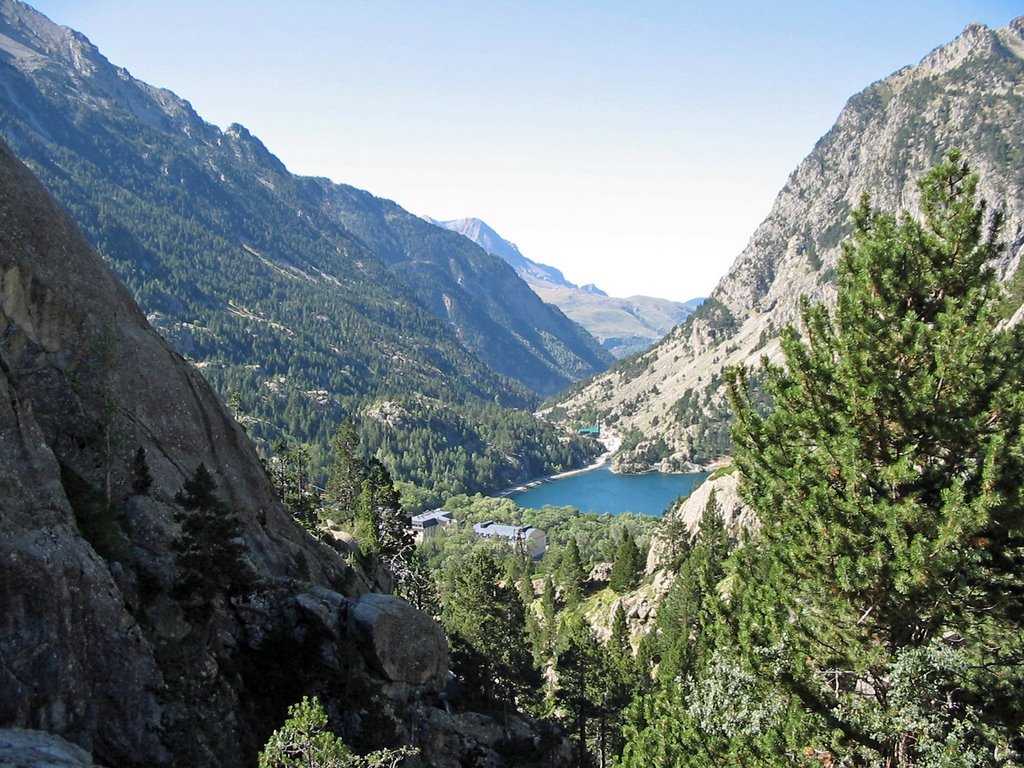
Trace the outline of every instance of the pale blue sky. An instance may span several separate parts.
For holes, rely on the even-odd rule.
[[[710,292],[766,214],[789,173],[830,127],[849,96],[957,36],[971,20],[998,28],[1024,12],[1024,3],[987,1],[727,2],[396,2],[392,0],[176,0],[38,0],[32,4],[55,21],[83,32],[111,60],[137,77],[188,99],[203,118],[223,128],[238,121],[259,137],[294,173],[327,176],[394,200],[413,212],[441,218],[481,217],[532,259],[559,267],[576,283],[594,282],[613,295],[647,294],[683,300]]]

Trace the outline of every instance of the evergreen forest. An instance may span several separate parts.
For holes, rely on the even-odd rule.
[[[837,766],[906,767],[1020,766],[1024,758],[1024,335],[1000,320],[1000,291],[989,265],[1000,247],[1000,216],[976,198],[978,178],[953,150],[920,181],[922,219],[878,211],[867,196],[852,215],[853,233],[844,246],[835,308],[805,302],[801,325],[784,330],[782,365],[764,360],[753,390],[746,368],[731,369],[728,380],[740,494],[760,523],[746,530],[727,529],[712,492],[696,532],[634,518],[601,519],[567,510],[517,510],[511,501],[464,495],[447,499],[447,507],[467,525],[408,550],[423,574],[419,605],[438,616],[449,634],[460,704],[497,712],[518,709],[558,723],[572,744],[574,766]],[[674,578],[649,631],[637,633],[625,617],[629,596],[651,582],[642,562],[651,536],[672,536]],[[505,546],[472,539],[465,527],[477,520],[498,519],[548,527],[552,546],[539,563]]]
[[[233,125],[223,132],[202,120],[185,101],[130,78],[85,43],[95,75],[84,79],[58,58],[27,70],[5,65],[0,104],[0,134],[69,212],[88,239],[130,289],[149,320],[174,347],[196,365],[230,405],[266,459],[282,444],[299,453],[318,486],[325,482],[332,438],[344,418],[358,423],[366,451],[383,461],[401,484],[410,509],[438,502],[445,493],[496,491],[512,482],[583,465],[600,450],[596,443],[573,437],[530,415],[541,398],[606,367],[612,358],[584,330],[535,296],[507,264],[466,240],[365,192],[321,179],[294,176],[243,126]]]

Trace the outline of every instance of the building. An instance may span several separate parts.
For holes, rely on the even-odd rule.
[[[501,540],[514,547],[522,547],[525,553],[534,560],[541,559],[546,549],[547,538],[545,532],[532,526],[516,526],[499,524],[491,520],[473,525],[474,536],[478,538]]]
[[[452,512],[442,509],[434,509],[412,517],[412,528],[415,539],[421,542],[432,537],[449,525],[458,523]]]

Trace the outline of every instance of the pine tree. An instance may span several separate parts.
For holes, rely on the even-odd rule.
[[[318,699],[304,697],[301,701],[289,707],[287,721],[273,733],[259,756],[259,768],[306,768],[311,765],[320,768],[341,768],[354,764],[354,756],[343,740],[329,731],[327,714]]]
[[[357,502],[362,489],[362,484],[367,475],[366,460],[361,456],[359,438],[355,425],[350,419],[346,419],[339,426],[332,442],[332,448],[334,459],[330,471],[326,491],[326,499],[334,506],[330,516],[337,521],[353,520]]]
[[[641,554],[628,528],[623,527],[619,541],[616,547],[615,556],[608,586],[617,593],[622,593],[632,590],[639,584],[642,574],[643,564],[641,560]]]
[[[354,512],[355,524],[355,534],[359,542],[360,549],[364,555],[375,555],[379,553],[381,547],[380,536],[380,515],[371,481],[367,478],[361,481],[361,490],[356,499]]]
[[[628,623],[623,602],[619,599],[614,614],[608,646],[610,655],[615,666],[624,668],[627,657],[632,658]]]
[[[605,708],[600,745],[600,752],[605,758],[620,755],[624,744],[623,734],[624,716],[625,711],[635,697],[642,694],[646,687],[644,676],[632,652],[629,628],[624,606],[620,599],[614,614],[610,637],[605,647],[607,670]],[[601,764],[608,764],[606,759]]]
[[[854,215],[855,232],[839,266],[839,289],[836,310],[803,304],[803,339],[791,328],[782,335],[786,367],[764,364],[765,387],[773,405],[766,417],[759,414],[748,392],[744,370],[733,372],[729,389],[736,420],[734,444],[743,495],[762,521],[756,577],[748,578],[745,629],[749,663],[765,677],[773,675],[821,727],[806,749],[852,763],[888,766],[978,764],[1009,752],[1024,723],[1022,664],[1024,605],[1024,333],[999,328],[996,312],[997,287],[989,263],[998,254],[997,217],[975,202],[978,179],[953,152],[920,182],[923,222],[874,211],[866,198]],[[785,647],[784,664],[765,651]]]
[[[250,574],[243,561],[246,549],[242,540],[243,528],[234,511],[216,495],[216,481],[202,462],[192,477],[187,480],[175,498],[183,510],[174,516],[181,529],[180,537],[173,544],[178,574],[172,595],[204,614],[208,609],[210,600],[215,596],[247,583]]]
[[[441,618],[452,642],[453,665],[464,680],[468,691],[481,694],[482,703],[498,703],[506,709],[533,704],[540,686],[540,678],[533,665],[533,659],[526,631],[525,608],[516,587],[504,581],[502,570],[491,553],[484,549],[477,549],[451,565]]]
[[[284,440],[274,444],[273,453],[269,463],[271,479],[283,504],[295,520],[311,533],[317,533],[318,511],[321,501],[319,493],[310,481],[311,454],[309,448],[303,445],[289,446]]]
[[[595,720],[599,717],[600,703],[604,696],[604,676],[602,667],[602,650],[591,628],[580,615],[572,615],[566,623],[559,639],[559,649],[555,666],[557,681],[554,694],[554,699],[566,729],[575,743],[575,765],[581,767],[590,765],[590,755],[588,734]]]
[[[575,538],[570,538],[562,557],[559,569],[559,580],[563,589],[564,601],[567,606],[573,606],[578,604],[582,598],[582,589],[587,577],[587,573],[583,565],[578,543]]]
[[[137,449],[133,457],[132,468],[132,486],[133,492],[137,495],[144,495],[148,493],[153,483],[153,478],[148,465],[146,448],[140,445]]]
[[[259,756],[259,768],[396,768],[404,763],[406,758],[416,757],[418,749],[406,747],[378,750],[364,756],[354,754],[341,738],[330,731],[326,711],[317,697],[304,697],[301,701],[289,707],[288,712],[289,717],[282,726],[273,733]]]
[[[555,587],[551,575],[549,574],[545,577],[544,588],[541,598],[541,606],[542,628],[540,638],[540,652],[539,657],[546,661],[550,659],[554,652],[554,645],[557,628],[557,604]]]
[[[702,515],[695,540],[672,585],[659,611],[656,623],[656,635],[661,657],[658,673],[661,680],[687,679],[699,674],[701,667],[707,664],[717,640],[718,624],[723,620],[724,608],[718,590],[720,584],[725,577],[725,560],[729,553],[729,540],[717,503],[716,494],[711,492]]]

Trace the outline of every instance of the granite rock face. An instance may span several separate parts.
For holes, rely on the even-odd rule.
[[[350,631],[372,667],[392,682],[416,686],[424,686],[439,692],[443,688],[448,667],[447,640],[442,630],[436,623],[401,599],[384,594],[368,594],[361,597],[350,610],[348,626]]]
[[[61,738],[45,732],[19,729],[0,729],[0,766],[7,766],[11,768],[102,768],[94,764],[89,753]]]
[[[745,529],[756,529],[759,524],[756,514],[739,496],[739,472],[732,472],[704,482],[688,496],[680,501],[666,512],[663,519],[665,523],[681,522],[691,539],[697,534],[701,519],[712,495],[727,530],[738,536],[739,532]],[[667,556],[665,540],[656,536],[652,538],[645,571],[650,574],[665,568]]]
[[[561,403],[571,415],[598,412],[622,431],[637,429],[647,438],[631,455],[620,456],[620,466],[639,467],[662,464],[675,471],[710,462],[728,449],[722,370],[741,363],[757,367],[762,356],[779,358],[778,334],[785,325],[798,323],[800,297],[828,303],[834,300],[834,277],[843,239],[851,232],[850,213],[868,192],[874,205],[886,210],[918,210],[917,179],[951,148],[958,147],[981,178],[980,195],[1005,213],[1004,254],[993,266],[1000,277],[1009,281],[1017,274],[1024,249],[1024,110],[1024,20],[1023,16],[1000,30],[971,24],[957,40],[936,49],[915,66],[907,67],[863,90],[848,101],[834,125],[789,177],[768,215],[703,306],[653,348],[596,379]],[[653,465],[649,446],[665,443]]]
[[[402,704],[433,697],[448,663],[443,632],[426,616],[391,596],[362,600],[371,586],[333,549],[309,537],[281,507],[248,438],[199,373],[154,333],[129,295],[33,176],[0,144],[0,536],[0,725],[50,732],[69,740],[107,766],[249,765],[291,702],[322,689],[371,689],[400,681]],[[213,472],[219,494],[239,520],[243,550],[238,577],[197,615],[173,588],[179,571],[172,547],[179,534],[177,493],[201,462]],[[367,633],[349,629],[349,617],[376,603],[382,617]],[[149,483],[135,462],[143,454]],[[426,637],[431,654],[416,654]]]

